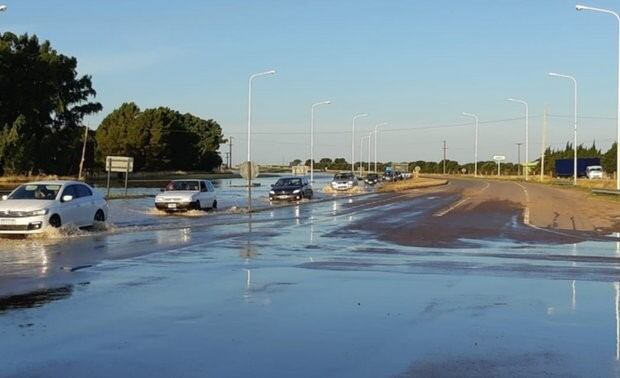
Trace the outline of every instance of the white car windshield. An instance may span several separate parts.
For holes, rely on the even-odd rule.
[[[173,181],[168,184],[165,189],[167,191],[199,191],[199,181],[193,180],[191,180],[186,181]]]
[[[337,174],[334,176],[334,180],[351,180],[352,178],[353,177],[349,174]]]
[[[28,185],[23,185],[17,188],[8,198],[14,200],[55,200],[62,185],[31,184],[26,184]]]
[[[589,167],[588,170],[591,171],[602,171],[602,168],[600,167]]]

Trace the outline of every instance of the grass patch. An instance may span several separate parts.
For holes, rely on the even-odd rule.
[[[417,178],[413,178],[406,180],[394,182],[387,182],[383,184],[378,188],[378,192],[399,192],[414,189],[430,187],[445,185],[448,183],[448,179],[443,179],[423,177],[419,177]]]

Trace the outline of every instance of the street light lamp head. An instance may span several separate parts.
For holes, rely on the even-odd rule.
[[[576,6],[576,10],[579,11],[586,9],[586,7],[582,5],[577,4]]]
[[[558,74],[553,72],[549,72],[548,75],[551,76],[560,76]]]
[[[3,12],[7,10],[9,8],[5,5],[0,5],[0,12]]]

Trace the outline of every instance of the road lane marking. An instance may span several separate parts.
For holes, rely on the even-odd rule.
[[[539,227],[530,223],[530,213],[529,204],[530,200],[529,193],[526,187],[519,183],[514,183],[521,187],[524,192],[526,200],[526,204],[523,213],[523,221],[525,225],[534,229],[554,234],[572,238],[577,239],[581,239],[581,237],[565,233],[558,231],[545,228]]]
[[[441,217],[452,211],[466,202],[470,199],[469,197],[467,198],[465,198],[459,201],[453,205],[446,209],[437,213],[433,214],[433,216],[440,217]]]
[[[530,226],[530,213],[529,206],[530,200],[528,191],[526,187],[519,183],[514,183],[523,189],[525,197],[525,206],[523,212],[523,218],[524,224]]]
[[[432,216],[441,217],[445,215],[454,210],[465,203],[466,202],[471,199],[470,197],[466,197],[456,203],[448,208],[436,213]],[[481,190],[477,191],[474,195],[479,195],[483,192],[490,187],[490,183],[486,181],[485,185],[486,184]]]

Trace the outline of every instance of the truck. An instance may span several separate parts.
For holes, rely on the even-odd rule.
[[[555,161],[555,173],[556,177],[572,177],[574,174],[574,159],[559,159]],[[600,166],[601,164],[600,158],[577,158],[577,177],[587,177],[587,168],[590,166]]]

